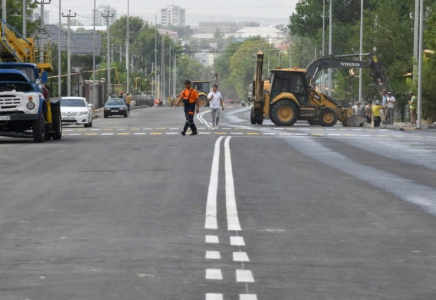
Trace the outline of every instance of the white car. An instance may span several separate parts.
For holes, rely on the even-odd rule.
[[[61,97],[61,113],[62,123],[67,124],[71,124],[84,125],[84,127],[92,127],[92,122],[93,108],[92,104],[89,104],[85,98],[81,97]]]

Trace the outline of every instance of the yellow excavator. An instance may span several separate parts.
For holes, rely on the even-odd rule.
[[[275,125],[282,126],[291,126],[298,120],[306,120],[312,125],[319,125],[327,127],[336,125],[338,119],[344,126],[355,127],[363,126],[365,119],[359,116],[355,116],[352,108],[345,108],[339,105],[338,102],[328,95],[319,92],[311,86],[310,81],[314,82],[315,77],[320,70],[332,68],[371,68],[371,74],[376,84],[377,89],[381,91],[386,87],[383,70],[376,56],[372,55],[370,61],[361,61],[347,60],[342,57],[327,57],[318,59],[313,62],[305,69],[296,68],[286,69],[273,69],[269,80],[264,81],[262,77],[264,54],[260,51],[257,55],[257,66],[251,99],[248,99],[253,103],[250,120],[252,124],[262,124],[264,119],[270,119]]]

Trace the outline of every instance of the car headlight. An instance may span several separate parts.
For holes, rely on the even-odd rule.
[[[80,111],[79,116],[82,115],[86,115],[89,113],[87,112],[83,111],[85,112],[81,112]]]
[[[33,102],[28,102],[27,105],[26,105],[29,110],[33,110],[35,107],[35,103]]]

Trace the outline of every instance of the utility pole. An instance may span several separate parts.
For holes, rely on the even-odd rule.
[[[170,97],[171,93],[171,70],[172,64],[171,66],[172,54],[172,46],[170,42],[169,60],[169,65],[168,63],[169,67],[168,80],[168,94]]]
[[[419,56],[418,71],[419,76],[418,83],[418,92],[417,123],[416,127],[420,129],[421,127],[422,129],[422,89],[423,67],[423,28],[424,10],[423,8],[424,4],[424,0],[420,0],[419,26],[419,37],[418,58]]]
[[[44,22],[44,5],[46,4],[50,4],[51,2],[51,0],[35,0],[36,3],[41,5],[40,16],[40,31],[41,33],[44,32],[45,25]],[[44,38],[43,35],[43,34],[40,35],[39,46],[39,59],[40,63],[43,63],[44,61],[44,46],[42,42]]]
[[[329,28],[329,55],[332,55],[332,33],[333,27],[332,29],[333,23],[333,10],[332,12],[333,6],[333,0],[329,0],[330,3],[329,4]],[[329,78],[328,83],[328,93],[331,97],[332,93],[332,69],[328,69],[328,74]]]
[[[322,19],[323,23],[322,38],[322,57],[326,56],[325,55],[325,20],[326,4],[325,0],[323,0],[323,6]],[[324,93],[325,91],[325,73],[323,69],[321,72],[321,92]]]
[[[106,81],[107,87],[107,97],[108,95],[108,98],[111,93],[111,67],[110,48],[110,33],[109,18],[114,17],[114,14],[110,14],[110,11],[108,10],[107,14],[102,14],[102,18],[106,18],[107,30],[107,83]]]
[[[96,59],[95,46],[96,40],[95,42],[96,26],[96,0],[94,0],[93,19],[93,76],[92,95],[92,102],[95,108],[97,106],[96,95],[96,88],[95,83],[96,77],[95,79],[96,63]]]
[[[364,0],[361,0],[361,15],[360,34],[360,54],[359,52],[360,61],[362,61],[363,47],[363,27],[364,7]],[[359,68],[359,88],[358,93],[359,93],[358,97],[358,101],[362,101],[362,92],[363,78],[362,68]]]
[[[129,0],[127,0],[127,30],[126,49],[126,59],[127,65],[126,63],[127,79],[127,88],[126,92],[129,93],[130,91],[130,61],[129,50],[130,38],[129,40],[130,32],[130,20],[129,4]]]
[[[177,58],[177,54],[175,50],[174,52],[174,56],[173,65],[174,63],[173,70],[173,97],[176,97],[176,85],[177,79],[176,75],[177,77],[176,71],[177,65],[176,67]]]
[[[154,64],[155,68],[155,85],[158,81],[158,77],[157,72],[158,68],[157,59],[157,30],[158,32],[157,25],[157,15],[160,11],[159,9],[155,14],[155,50],[154,48],[155,54],[155,60]],[[157,98],[160,98],[160,88],[156,88],[158,87],[156,85],[155,89],[157,93]]]
[[[6,0],[2,0],[2,19],[5,23],[7,20],[6,5],[6,3],[7,5]]]
[[[62,18],[61,5],[62,1],[60,0],[59,1],[59,12],[58,19],[59,17],[58,23],[59,21],[58,28],[58,74],[58,97],[61,97],[62,95],[61,76],[62,72],[61,53],[61,36]]]
[[[155,95],[154,91],[155,85],[154,78],[153,80],[153,84],[151,85],[152,91],[151,90],[151,95]],[[154,76],[154,70],[155,72],[154,67],[154,63],[152,63],[152,66],[151,71]]]
[[[418,63],[419,55],[420,55],[418,51],[419,45],[419,27],[420,11],[419,13],[420,7],[420,0],[415,0],[415,4],[414,23],[414,47],[413,68],[413,86],[416,87],[417,82],[418,78],[417,74],[418,68]]]
[[[27,18],[27,4],[26,0],[23,0],[23,30],[22,34],[24,38],[26,38],[27,32],[27,22],[26,24]]]
[[[161,86],[162,86],[161,90],[162,92],[161,97],[165,97],[165,56],[164,49],[165,51],[164,45],[165,41],[164,40],[164,35],[162,35],[161,42]],[[163,102],[162,98],[161,99]]]
[[[73,16],[71,13],[71,10],[68,11],[70,12],[66,15],[62,14],[62,16],[67,18],[67,25],[68,29],[67,34],[67,53],[68,51],[67,58],[67,96],[70,97],[71,95],[71,30],[70,32],[71,18],[77,17],[75,12]]]

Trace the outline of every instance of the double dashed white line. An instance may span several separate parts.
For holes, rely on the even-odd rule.
[[[231,246],[238,247],[238,251],[232,252],[232,261],[241,264],[241,267],[235,270],[235,281],[238,283],[244,283],[246,292],[247,293],[238,295],[240,300],[257,300],[257,295],[253,294],[249,294],[248,284],[255,282],[252,271],[245,269],[244,263],[251,262],[247,252],[241,251],[241,247],[245,246],[245,241],[243,237],[238,234],[242,230],[238,214],[235,191],[230,145],[231,137],[226,137],[224,143],[224,160],[225,180],[226,202],[227,230],[236,232],[236,236],[231,236],[229,241]],[[206,205],[205,228],[209,230],[218,230],[217,213],[217,203],[221,146],[221,142],[224,137],[219,137],[215,143],[211,169],[211,172]],[[205,274],[205,280],[223,280],[223,275],[221,269],[207,268]],[[221,252],[208,249],[205,254],[205,259],[210,261],[219,260],[223,259]],[[219,237],[216,235],[206,235],[205,240],[207,245],[219,244]],[[206,300],[224,300],[223,293],[206,293]]]

